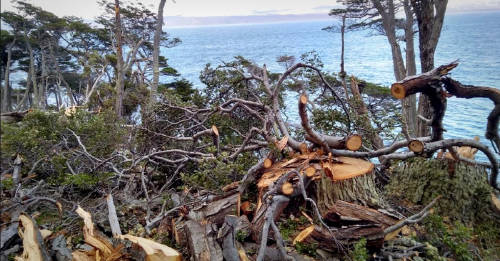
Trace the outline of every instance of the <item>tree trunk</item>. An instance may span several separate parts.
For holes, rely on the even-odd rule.
[[[12,49],[16,41],[16,39],[15,39],[8,45],[7,50],[7,59],[5,67],[4,80],[4,85],[2,107],[2,112],[6,112],[11,110],[11,99],[10,95],[11,91],[10,80],[10,66],[12,58]]]
[[[414,32],[413,27],[414,19],[409,0],[404,0],[403,3],[406,18],[405,31],[406,53],[406,76],[411,76],[416,74],[416,67],[414,47]],[[417,116],[416,95],[412,95],[402,100],[403,113],[404,119],[407,125],[407,129],[410,136],[415,137],[417,128]]]
[[[151,89],[151,101],[154,101],[157,92],[159,81],[159,61],[160,43],[163,21],[163,11],[166,1],[167,0],[161,0],[159,6],[158,11],[156,28],[154,37],[153,56],[153,83]]]
[[[115,26],[116,48],[117,61],[116,68],[116,87],[115,108],[115,112],[120,119],[123,115],[123,107],[124,85],[124,64],[122,48],[122,28],[120,16],[120,0],[115,0]]]
[[[317,202],[319,208],[324,214],[334,206],[336,201],[339,200],[345,201],[372,207],[379,207],[381,203],[381,199],[376,188],[373,173],[363,175],[350,179],[339,181],[333,181],[323,170],[321,174],[321,179],[317,180],[315,189]]]
[[[41,54],[41,84],[39,87],[40,107],[41,109],[45,109],[47,105],[46,91],[48,78],[47,65],[45,50],[43,47],[40,52]]]
[[[434,55],[442,28],[445,13],[448,0],[410,0],[417,18],[419,30],[419,43],[421,67],[422,73],[432,70],[434,67]],[[419,96],[418,114],[428,119],[433,115],[430,109],[430,102],[427,96],[423,95]],[[428,136],[430,132],[429,128],[424,121],[420,120],[417,123],[417,136]]]
[[[29,71],[30,79],[27,80],[29,81],[31,80],[33,87],[34,99],[32,103],[33,108],[38,108],[40,104],[39,105],[40,101],[39,92],[37,84],[37,75],[35,69],[35,64],[33,50],[28,38],[26,36],[25,40],[27,48],[29,52],[30,62],[29,67]]]
[[[55,53],[51,44],[49,42],[49,47],[50,55],[53,60],[54,65],[58,74],[58,79],[64,83],[66,87],[66,95],[67,95],[70,102],[71,107],[72,106],[76,105],[76,102],[72,91],[70,86],[66,80],[64,78],[60,69],[58,61],[55,55]]]

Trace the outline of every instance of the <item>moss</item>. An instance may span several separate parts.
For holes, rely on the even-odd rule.
[[[14,185],[12,177],[9,177],[4,179],[0,182],[2,190],[10,190],[12,189]]]
[[[247,237],[249,236],[247,232],[242,230],[238,230],[236,234],[236,240],[240,242],[244,242]]]
[[[363,261],[368,260],[369,256],[368,251],[366,247],[367,241],[365,238],[361,238],[359,241],[354,244],[353,249],[349,252],[349,256],[351,260],[356,261]]]
[[[315,257],[316,257],[316,251],[318,247],[319,246],[315,243],[310,243],[297,242],[295,245],[295,250],[296,248],[297,252],[308,256]]]
[[[389,198],[395,198],[407,200],[414,204],[426,205],[436,197],[441,196],[436,205],[436,213],[441,214],[448,217],[452,220],[457,220],[463,222],[472,222],[489,219],[491,202],[490,194],[492,190],[488,184],[486,178],[487,175],[485,169],[479,166],[472,166],[462,163],[450,162],[446,160],[414,158],[402,163],[396,163],[392,165],[391,181],[386,187],[385,195]]]
[[[284,240],[289,240],[293,239],[293,236],[297,234],[305,225],[308,222],[306,218],[302,216],[298,218],[293,219],[291,218],[287,219],[279,223],[279,229]]]

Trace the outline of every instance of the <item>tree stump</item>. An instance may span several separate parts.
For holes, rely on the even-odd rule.
[[[423,205],[427,204],[440,194],[442,197],[438,202],[436,206],[436,213],[449,217],[453,220],[460,220],[464,222],[469,222],[491,214],[491,196],[492,188],[488,185],[486,168],[480,166],[448,159],[431,159],[415,158],[393,165],[390,183],[386,187],[386,192],[389,197],[393,198],[403,199],[415,204]]]
[[[367,161],[359,159],[344,157],[338,157],[336,162],[327,162],[323,164],[323,169],[319,171],[322,177],[315,182],[316,198],[318,206],[323,213],[325,213],[334,207],[336,201],[339,200],[359,204],[364,206],[377,207],[381,205],[381,201],[375,185],[373,170],[373,164]]]

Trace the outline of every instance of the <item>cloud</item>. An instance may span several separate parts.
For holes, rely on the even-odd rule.
[[[257,15],[262,15],[277,14],[281,14],[286,13],[290,11],[292,11],[292,9],[274,9],[270,10],[254,10],[253,9],[252,14]]]

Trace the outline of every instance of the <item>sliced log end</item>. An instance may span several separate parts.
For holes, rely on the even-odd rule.
[[[310,234],[314,231],[315,227],[316,226],[312,225],[303,230],[297,235],[293,241],[293,245],[297,244],[295,243],[300,243],[302,242],[309,237]]]
[[[323,163],[323,169],[325,170],[325,174],[330,177],[334,181],[339,181],[353,178],[359,176],[367,174],[373,172],[374,164],[368,161],[362,159],[346,157],[338,157],[337,159],[341,162],[339,163],[331,162],[327,162]]]
[[[214,125],[213,124],[211,128],[213,133],[213,134],[218,137],[219,136],[219,132],[217,127]]]
[[[293,186],[290,182],[286,182],[282,185],[281,190],[282,194],[289,196],[289,195],[293,194],[294,188],[293,190]]]
[[[402,99],[406,97],[406,92],[404,87],[405,86],[400,83],[393,83],[391,87],[391,93],[393,97],[398,99]]]
[[[346,148],[351,151],[356,151],[360,149],[362,145],[362,138],[361,136],[357,134],[352,134],[354,135],[348,136],[346,142]]]
[[[311,178],[316,174],[316,168],[315,168],[311,166],[309,167],[307,167],[304,172],[306,176],[306,177]]]
[[[273,163],[273,162],[270,158],[266,158],[264,161],[263,165],[266,169],[271,167]]]
[[[300,100],[299,98],[300,103],[304,105],[307,104],[308,99],[306,95],[304,94],[303,93],[300,97]]]
[[[408,147],[410,151],[417,153],[422,153],[424,150],[424,143],[422,141],[418,140],[413,140],[409,142]]]

